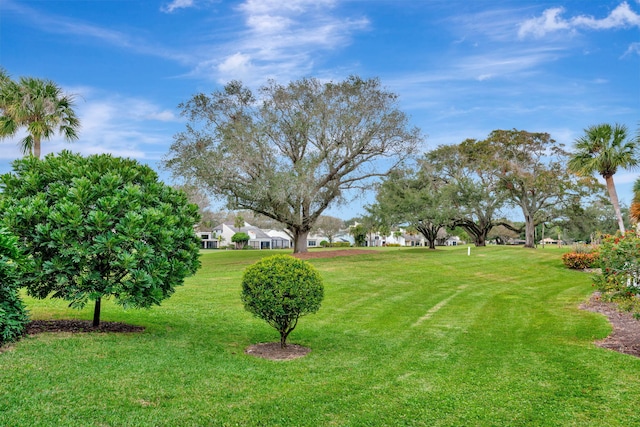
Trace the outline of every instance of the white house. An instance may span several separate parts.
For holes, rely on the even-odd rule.
[[[200,238],[202,242],[202,249],[216,249],[220,247],[222,243],[218,239],[215,232],[213,230],[205,229],[197,230],[196,233]]]
[[[249,235],[250,239],[247,246],[257,249],[286,249],[291,247],[291,240],[276,233],[270,235],[266,232],[245,222],[244,227],[236,228],[232,222],[219,224],[211,230],[202,230],[196,231],[202,241],[202,247],[205,249],[216,249],[224,246],[233,244],[232,239],[233,235],[239,232],[243,232]]]
[[[459,238],[461,237],[457,236],[450,236],[444,241],[444,245],[447,246],[457,246],[465,243]]]

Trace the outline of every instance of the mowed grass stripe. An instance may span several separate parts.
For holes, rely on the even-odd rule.
[[[311,260],[325,279],[325,300],[319,313],[303,318],[289,340],[313,348],[305,358],[283,363],[252,358],[243,352],[249,344],[278,340],[277,332],[243,310],[239,295],[243,268],[272,251],[213,251],[202,254],[203,268],[161,306],[148,310],[125,310],[105,303],[103,319],[145,325],[146,332],[136,335],[91,334],[79,336],[42,335],[25,339],[0,356],[0,425],[131,426],[281,425],[286,426],[348,425],[479,425],[640,425],[636,402],[640,391],[640,364],[637,359],[595,347],[591,342],[606,335],[610,329],[604,317],[576,309],[592,290],[588,275],[564,269],[560,260],[561,251],[497,247],[475,249],[468,256],[466,247],[436,250],[395,248],[349,257]],[[91,310],[72,311],[62,302],[27,300],[33,317],[91,317]],[[446,299],[430,316],[415,327],[410,326]]]

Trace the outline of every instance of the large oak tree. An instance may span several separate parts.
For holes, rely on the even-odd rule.
[[[455,188],[451,185],[446,183],[436,176],[426,163],[419,171],[405,170],[395,171],[389,175],[379,187],[376,196],[376,203],[366,208],[379,223],[390,225],[407,225],[419,232],[424,236],[429,245],[430,249],[435,249],[436,240],[440,229],[453,226],[456,208],[450,203],[451,193]]]
[[[525,220],[525,247],[535,248],[535,223],[544,219],[544,215],[554,207],[563,202],[566,194],[575,189],[575,182],[567,171],[567,152],[547,133],[534,133],[516,129],[512,130],[495,130],[483,141],[478,142],[485,164],[485,168],[495,174],[511,202],[521,209]]]
[[[454,207],[453,225],[463,228],[473,239],[476,246],[486,246],[487,237],[492,228],[500,223],[496,218],[505,204],[506,194],[501,187],[499,178],[483,163],[484,151],[484,146],[473,139],[468,139],[457,145],[443,145],[425,154],[425,161],[430,163],[436,174],[453,187],[453,191],[449,192],[450,199],[447,204]]]
[[[342,202],[352,194],[351,190],[367,188],[414,152],[421,137],[418,129],[410,126],[408,118],[398,107],[398,97],[382,87],[378,79],[363,79],[353,76],[341,82],[322,82],[316,79],[302,79],[283,86],[271,81],[256,94],[236,80],[211,94],[197,94],[180,106],[188,122],[186,130],[177,134],[163,165],[176,177],[202,185],[213,194],[225,198],[231,209],[247,209],[284,223],[294,236],[294,252],[306,252],[307,235],[320,215],[332,204]]]

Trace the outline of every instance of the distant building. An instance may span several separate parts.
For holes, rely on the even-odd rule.
[[[292,238],[283,231],[275,230],[263,230],[245,222],[244,226],[237,228],[232,222],[226,222],[218,225],[211,229],[202,229],[195,231],[201,240],[203,249],[218,249],[229,245],[233,245],[232,239],[235,234],[241,232],[245,233],[250,236],[247,246],[256,249],[287,249],[292,247]]]

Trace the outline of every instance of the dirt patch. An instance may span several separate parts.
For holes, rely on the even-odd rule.
[[[372,252],[368,250],[356,249],[341,249],[343,250],[320,251],[311,250],[305,253],[301,253],[293,254],[294,257],[305,260],[310,259],[325,258],[329,258],[343,256],[348,256],[366,254],[371,254]]]
[[[33,320],[26,325],[25,334],[32,335],[40,333],[51,332],[81,333],[92,332],[99,332],[104,333],[108,332],[117,333],[135,333],[144,331],[144,327],[115,322],[101,322],[98,327],[93,327],[91,321],[81,320]]]
[[[271,360],[289,360],[302,357],[308,354],[312,349],[295,344],[289,344],[284,348],[282,348],[279,342],[273,342],[271,343],[263,343],[252,345],[245,350],[245,353],[253,356]]]
[[[607,338],[595,342],[596,345],[622,353],[640,357],[640,321],[634,318],[632,314],[619,311],[615,303],[607,302],[601,300],[600,294],[596,291],[592,296],[588,302],[581,305],[580,308],[586,310],[603,314],[607,317],[613,328],[613,332]]]

